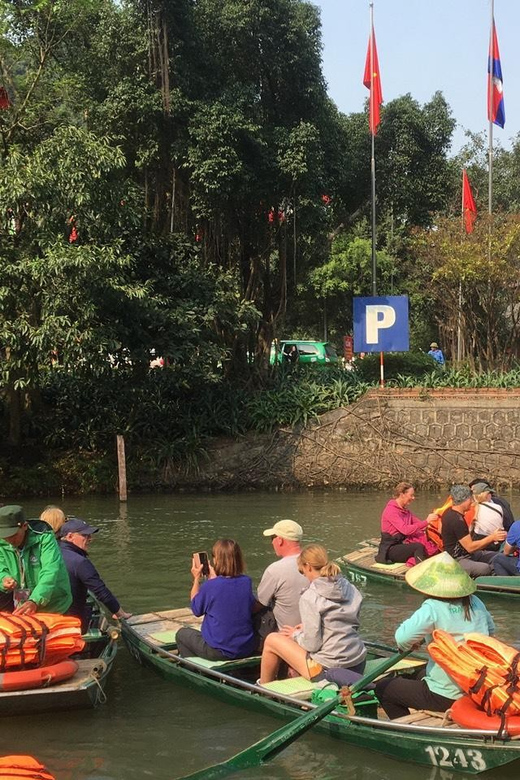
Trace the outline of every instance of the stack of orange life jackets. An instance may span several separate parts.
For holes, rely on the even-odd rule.
[[[29,616],[0,612],[0,674],[7,669],[23,669],[30,667],[55,664],[82,650],[85,644],[81,636],[81,622],[79,618],[47,613],[39,613]]]
[[[12,780],[12,778],[27,778],[30,780],[56,780],[39,761],[30,756],[11,755],[11,756],[0,757],[0,780]]]
[[[446,671],[449,676],[489,715],[499,715],[502,720],[502,729],[506,724],[506,715],[518,716],[520,712],[520,651],[492,637],[475,633],[464,634],[464,642],[459,643],[447,632],[440,630],[433,630],[433,641],[428,646],[428,651],[433,660]]]

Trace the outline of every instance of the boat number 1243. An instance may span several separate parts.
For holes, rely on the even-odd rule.
[[[470,767],[477,771],[483,771],[487,769],[486,763],[479,750],[456,748],[458,749],[449,749],[443,746],[438,745],[436,746],[427,746],[425,750],[434,766],[445,768],[453,768],[455,767],[466,768]]]

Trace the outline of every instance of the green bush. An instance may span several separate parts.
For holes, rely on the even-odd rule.
[[[385,380],[397,380],[401,377],[410,377],[419,379],[435,370],[438,364],[426,353],[398,352],[384,354],[384,372]],[[355,373],[359,380],[366,382],[375,382],[379,380],[380,374],[380,353],[369,353],[362,359],[357,359],[355,363]],[[437,370],[442,372],[440,365]]]

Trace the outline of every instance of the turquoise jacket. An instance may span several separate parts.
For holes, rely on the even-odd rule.
[[[465,620],[463,606],[460,601],[448,601],[431,598],[426,599],[418,610],[399,626],[394,638],[401,649],[408,649],[414,644],[424,638],[427,644],[432,641],[432,630],[441,629],[452,634],[457,641],[462,641],[464,633],[475,632],[486,635],[493,635],[495,630],[493,619],[483,603],[478,597],[471,596],[471,617],[469,621]],[[430,659],[427,664],[425,680],[429,688],[432,692],[451,699],[459,699],[463,694],[461,689],[443,669]]]
[[[19,587],[31,589],[30,600],[36,603],[40,611],[64,614],[72,602],[69,578],[61,553],[53,532],[47,524],[38,520],[29,521],[24,545],[21,549],[13,546],[4,539],[0,539],[0,590],[3,579],[8,576],[15,579]]]

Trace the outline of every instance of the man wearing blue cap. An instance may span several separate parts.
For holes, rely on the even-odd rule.
[[[68,519],[60,529],[60,546],[69,576],[72,595],[72,604],[66,613],[81,618],[83,633],[87,630],[90,619],[90,609],[87,604],[87,596],[89,591],[107,608],[114,618],[128,618],[131,614],[124,611],[116,598],[102,580],[93,564],[88,557],[87,548],[92,540],[92,536],[100,530],[96,527],[90,526],[83,520],[74,517]]]

